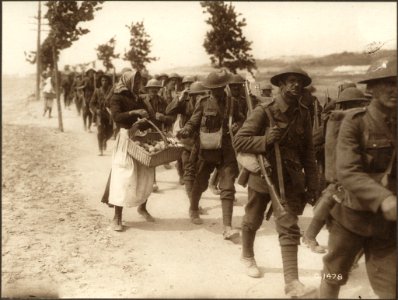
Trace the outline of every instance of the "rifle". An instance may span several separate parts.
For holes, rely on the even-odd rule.
[[[318,131],[319,127],[320,127],[318,115],[319,112],[318,101],[315,97],[314,104],[314,115],[313,130],[313,134]]]
[[[287,213],[281,203],[281,200],[271,179],[271,166],[264,156],[260,154],[256,155],[260,168],[262,177],[265,179],[267,185],[271,200],[272,205],[267,214],[267,221],[271,215],[273,210],[276,218],[280,218]],[[278,143],[274,143],[275,152],[276,156],[277,166],[279,185],[281,196],[283,201],[285,201],[284,185],[283,184],[281,159],[279,145]],[[252,103],[250,98],[249,89],[247,81],[245,83],[245,96],[248,108],[249,115],[253,109]],[[274,121],[270,120],[271,124]]]

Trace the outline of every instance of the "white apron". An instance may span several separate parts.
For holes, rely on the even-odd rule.
[[[139,163],[129,155],[127,151],[129,141],[128,134],[128,130],[121,128],[116,140],[113,152],[109,199],[109,203],[117,206],[126,207],[132,207],[137,206],[145,202],[151,193],[153,188],[155,172],[155,168],[145,166]]]

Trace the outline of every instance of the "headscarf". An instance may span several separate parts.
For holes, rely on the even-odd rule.
[[[124,72],[117,83],[115,84],[114,93],[120,93],[124,91],[128,91],[132,92],[132,89],[134,85],[134,81],[137,75],[140,76],[140,75],[139,71],[126,71],[128,72]]]

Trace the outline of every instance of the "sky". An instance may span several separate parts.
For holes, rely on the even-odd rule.
[[[396,49],[397,25],[397,4],[392,2],[249,2],[232,2],[238,12],[246,19],[247,25],[243,30],[245,37],[252,42],[252,54],[258,59],[297,55],[311,55],[318,56],[346,51],[362,52],[370,42],[386,42],[384,49]],[[66,64],[77,64],[96,60],[96,47],[115,36],[116,42],[116,53],[123,53],[128,47],[130,35],[127,27],[131,22],[143,21],[147,32],[152,40],[151,55],[160,58],[146,67],[152,74],[176,67],[183,67],[207,64],[211,61],[203,46],[204,37],[209,27],[205,22],[208,14],[204,14],[199,2],[147,1],[105,1],[102,10],[96,12],[94,20],[82,23],[81,26],[90,30],[69,48],[62,51],[60,61],[61,68]],[[25,61],[24,51],[35,50],[37,36],[34,16],[37,15],[38,1],[23,2],[19,1],[6,2],[2,1],[2,73],[7,74],[17,74],[22,75],[35,72],[35,66]],[[119,60],[114,63],[119,68],[130,65],[127,61]],[[43,41],[48,32],[41,32]],[[43,3],[41,8],[45,11]]]

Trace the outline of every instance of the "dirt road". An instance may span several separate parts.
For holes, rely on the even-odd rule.
[[[157,174],[160,191],[150,195],[148,209],[156,219],[156,223],[146,223],[136,212],[134,208],[126,210],[124,217],[125,232],[120,233],[112,231],[109,225],[114,212],[100,201],[110,167],[111,153],[113,141],[109,142],[105,156],[97,156],[95,133],[84,133],[81,120],[74,109],[63,111],[65,132],[57,132],[56,110],[52,119],[42,118],[42,104],[26,97],[33,89],[33,81],[3,79],[2,222],[2,297],[48,296],[53,297],[171,298],[221,297],[226,298],[284,298],[284,286],[280,251],[273,221],[264,223],[256,240],[255,249],[258,264],[264,274],[263,278],[253,279],[246,276],[239,260],[241,249],[241,244],[222,240],[221,208],[219,198],[206,191],[200,204],[207,212],[202,226],[192,225],[188,219],[188,203],[183,186],[179,185],[175,168],[168,170],[158,167]],[[322,267],[322,257],[301,246],[299,250],[300,278],[305,284],[319,286],[319,272]],[[341,298],[375,298],[367,280],[363,260],[358,269],[353,271],[350,281],[341,291]],[[237,201],[234,211],[233,225],[240,227],[247,192],[237,185]],[[300,221],[304,229],[309,222],[312,212],[309,206]],[[318,239],[324,246],[327,241],[327,231],[323,230]]]

